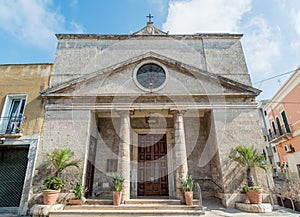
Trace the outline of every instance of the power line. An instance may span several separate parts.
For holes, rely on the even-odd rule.
[[[294,70],[283,73],[275,76],[264,79],[253,83],[254,84],[260,83],[259,88],[261,86],[263,82],[273,79],[279,77],[292,73],[296,71],[298,69],[294,69]]]

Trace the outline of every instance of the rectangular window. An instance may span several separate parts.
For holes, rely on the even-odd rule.
[[[5,134],[20,133],[22,130],[22,126],[24,119],[24,114],[27,97],[27,95],[25,94],[15,94],[13,95],[7,95],[5,101],[2,111],[0,119],[0,134]]]
[[[276,129],[274,121],[272,121],[272,126],[274,134],[276,135]]]
[[[290,126],[289,125],[285,111],[282,111],[281,114],[284,124],[285,128],[287,133],[291,133]]]
[[[277,136],[279,136],[283,134],[280,121],[278,117],[276,117],[276,121],[278,129],[278,131],[279,135]]]

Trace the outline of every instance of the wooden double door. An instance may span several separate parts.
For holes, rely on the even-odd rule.
[[[167,156],[167,143],[165,134],[139,134],[138,141],[139,141],[138,152],[138,196],[168,196],[168,179]]]

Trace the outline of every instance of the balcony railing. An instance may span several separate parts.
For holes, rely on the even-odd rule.
[[[12,117],[0,117],[0,134],[19,134],[23,132],[23,125],[25,118],[24,116],[16,116]]]
[[[286,125],[281,125],[280,128],[276,128],[275,130],[277,131],[271,131],[268,135],[268,141],[273,143],[280,142],[287,140],[291,138],[292,138],[292,130],[291,125],[285,126]]]

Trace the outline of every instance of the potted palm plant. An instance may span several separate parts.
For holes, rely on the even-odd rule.
[[[44,184],[46,188],[43,192],[43,203],[46,205],[54,205],[58,197],[60,191],[64,186],[65,185],[63,180],[61,178],[55,177],[47,177],[46,179],[45,177],[43,184]]]
[[[123,186],[124,180],[125,180],[122,174],[118,173],[118,174],[113,175],[112,180],[114,186],[113,199],[113,204],[116,205],[120,205],[121,201]]]
[[[186,205],[193,205],[193,189],[194,181],[191,175],[187,174],[186,178],[182,183]]]
[[[244,191],[245,191],[247,196],[250,201],[250,203],[261,204],[262,202],[262,191],[263,191],[262,187],[256,185],[251,171],[252,168],[257,167],[267,170],[268,166],[267,164],[264,156],[259,154],[252,144],[252,146],[239,145],[235,150],[236,154],[236,155],[232,157],[232,160],[238,163],[247,169],[247,186],[244,187]]]
[[[69,204],[74,205],[82,205],[86,200],[86,198],[84,196],[85,194],[88,190],[85,186],[81,185],[77,182],[74,186],[72,190],[70,192],[74,194],[74,199],[69,200]]]
[[[72,160],[73,156],[74,156],[74,152],[66,148],[59,150],[55,150],[51,153],[47,153],[47,157],[51,165],[54,169],[55,171],[55,175],[53,176],[48,177],[44,179],[44,184],[46,188],[43,192],[43,200],[44,204],[49,205],[55,204],[56,201],[58,197],[60,191],[64,186],[64,182],[61,178],[62,173],[66,168],[74,166],[75,167],[79,168],[79,160]],[[51,195],[51,200],[49,199],[49,195]]]

